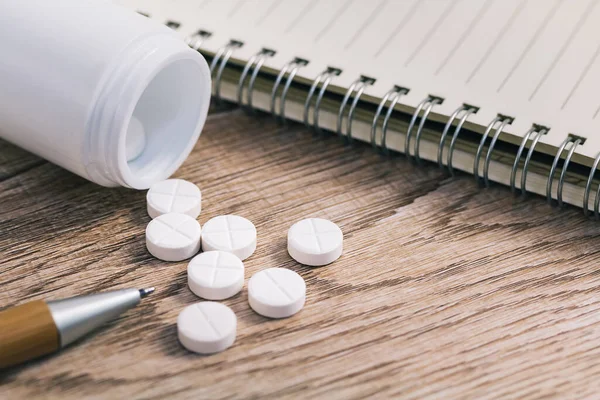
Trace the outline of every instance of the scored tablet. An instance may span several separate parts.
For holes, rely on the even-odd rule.
[[[235,295],[242,289],[244,282],[244,264],[238,257],[231,253],[222,251],[207,251],[196,256],[189,262],[187,270],[188,276],[188,285],[191,291],[198,296],[210,300],[221,300],[226,299]]]
[[[203,251],[219,250],[232,253],[242,260],[244,260],[252,255],[256,249],[257,239],[257,234],[255,226],[248,219],[235,215],[222,215],[213,218],[206,222],[204,226],[202,241],[202,247]]]
[[[293,271],[283,268],[268,268],[257,273],[252,276],[248,283],[248,296],[249,304],[254,311],[264,316],[272,318],[285,318],[293,315],[302,309],[305,303],[306,289],[306,285],[304,280],[300,275]]]
[[[341,256],[343,249],[343,234],[340,228],[334,223],[328,220],[319,218],[307,218],[296,223],[288,230],[288,252],[290,256],[300,263],[310,266],[322,266],[331,263],[336,260]]]
[[[180,261],[192,257],[200,250],[201,227],[197,220],[185,214],[173,213],[169,213],[160,216],[152,220],[148,225],[146,229],[146,245],[149,252],[156,258],[166,261]]]
[[[201,211],[201,192],[197,185],[181,179],[170,179],[153,184],[147,192],[147,212],[151,218],[155,218],[163,214],[174,212],[185,214],[193,218],[197,218]]]
[[[187,349],[193,352],[204,354],[209,354],[219,352],[225,350],[235,342],[237,325],[237,318],[233,311],[228,307],[220,303],[214,302],[200,302],[186,307],[179,315],[177,321],[178,338],[181,344]]]

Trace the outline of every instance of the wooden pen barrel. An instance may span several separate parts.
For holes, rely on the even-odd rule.
[[[44,301],[39,300],[20,305],[0,312],[0,369],[13,365],[56,351],[59,347],[59,335],[48,306]]]

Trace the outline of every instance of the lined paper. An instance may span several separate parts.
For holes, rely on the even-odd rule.
[[[482,112],[472,118],[483,127],[498,113],[514,116],[516,122],[506,129],[515,136],[523,135],[533,123],[549,126],[552,130],[541,141],[555,147],[571,132],[589,139],[576,152],[591,158],[600,148],[600,64],[600,0],[330,0],[326,1],[308,0],[119,0],[121,4],[160,19],[180,22],[182,35],[202,29],[215,33],[206,45],[215,50],[231,39],[243,40],[244,45],[237,55],[248,58],[265,46],[278,52],[269,62],[269,67],[280,68],[293,57],[302,57],[310,62],[298,74],[310,80],[329,65],[343,70],[335,84],[346,87],[360,75],[373,77],[377,80],[365,93],[379,98],[395,84],[412,89],[405,101],[413,107],[429,93],[447,99],[435,112],[448,115],[463,102],[479,106]]]

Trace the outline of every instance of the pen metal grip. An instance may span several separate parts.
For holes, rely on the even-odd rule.
[[[48,306],[44,301],[38,300],[8,309],[0,313],[0,369],[13,365],[56,351],[59,347],[59,335],[54,321]]]

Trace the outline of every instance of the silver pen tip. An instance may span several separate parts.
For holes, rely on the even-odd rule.
[[[153,287],[149,287],[151,288],[147,288],[141,289],[139,291],[141,299],[142,298],[148,297],[147,296],[155,291],[155,288]]]

